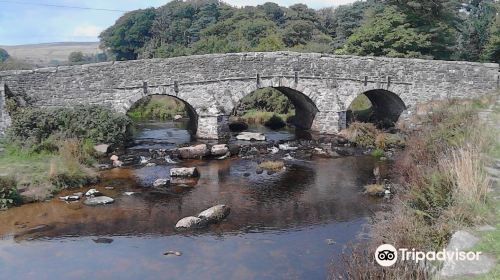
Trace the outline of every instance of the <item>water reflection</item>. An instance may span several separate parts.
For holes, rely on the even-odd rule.
[[[0,264],[2,277],[8,279],[57,279],[84,279],[91,277],[114,279],[157,279],[161,278],[196,279],[201,275],[208,279],[233,278],[254,279],[325,278],[330,260],[345,244],[354,240],[372,211],[378,209],[380,202],[360,194],[362,186],[372,181],[374,158],[362,156],[308,161],[289,161],[286,170],[271,175],[255,173],[257,162],[245,159],[236,159],[204,161],[185,161],[177,164],[183,166],[197,166],[201,174],[200,178],[191,184],[177,185],[160,190],[150,187],[155,179],[168,177],[170,165],[152,167],[113,169],[102,173],[102,182],[95,187],[106,195],[116,199],[114,204],[98,207],[88,207],[79,202],[67,203],[54,199],[49,202],[25,205],[0,213]],[[225,221],[200,231],[179,233],[174,230],[175,223],[182,217],[193,215],[220,202],[231,206],[231,213]],[[184,254],[180,257],[162,256],[165,250],[179,250]],[[147,130],[140,139],[148,139],[152,132]],[[324,239],[334,239],[336,243],[328,246]],[[125,196],[126,191],[136,192]]]

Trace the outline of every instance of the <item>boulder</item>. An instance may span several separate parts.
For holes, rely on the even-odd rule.
[[[111,162],[112,160],[113,162],[118,160],[120,158],[116,155],[112,155],[110,158]]]
[[[206,144],[200,144],[198,145],[180,148],[178,149],[179,155],[181,158],[188,159],[200,158],[209,154],[209,151]]]
[[[95,152],[99,155],[104,155],[108,153],[110,148],[110,145],[108,144],[98,144],[100,145],[95,145],[93,148]]]
[[[293,151],[298,149],[298,147],[291,146],[287,143],[283,143],[285,144],[279,144],[278,146],[280,150],[289,151]]]
[[[227,145],[229,150],[229,151],[231,154],[232,155],[238,155],[240,151],[241,148],[240,145],[236,144],[229,144]]]
[[[183,118],[183,116],[178,114],[174,116],[174,120],[179,120]]]
[[[85,194],[85,196],[89,197],[92,196],[102,196],[102,193],[95,189],[89,189]]]
[[[113,203],[114,201],[115,200],[111,198],[106,196],[100,196],[96,197],[90,197],[86,199],[83,203],[86,205],[91,206],[103,205]]]
[[[265,141],[266,139],[265,135],[261,133],[245,132],[243,132],[239,134],[235,137],[239,140],[250,141],[254,140],[259,141]]]
[[[198,228],[205,226],[207,224],[206,220],[201,219],[197,217],[191,216],[187,217],[186,217],[178,221],[175,226],[176,229],[181,230],[189,229]]]
[[[214,156],[221,156],[226,155],[229,151],[229,150],[226,144],[219,144],[217,145],[213,145],[211,148],[211,154]]]
[[[160,178],[162,179],[158,179],[154,181],[153,186],[153,187],[157,188],[158,187],[164,187],[168,185],[169,184],[169,180],[168,179]]]
[[[123,162],[119,160],[115,160],[117,161],[113,161],[113,166],[116,167],[121,167],[123,164]]]
[[[205,210],[198,214],[198,218],[202,219],[206,219],[209,222],[218,222],[222,220],[229,215],[231,209],[227,206],[222,204],[221,205],[217,205],[209,208]]]
[[[191,178],[195,177],[199,177],[199,173],[196,167],[192,167],[188,168],[183,167],[181,168],[174,168],[170,169],[170,176],[173,177],[191,177]]]

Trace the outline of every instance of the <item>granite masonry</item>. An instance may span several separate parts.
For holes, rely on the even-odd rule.
[[[176,97],[186,103],[193,125],[193,129],[199,138],[215,139],[226,136],[228,129],[228,117],[243,97],[259,88],[274,87],[290,98],[296,108],[296,126],[322,133],[335,133],[345,126],[347,109],[356,96],[365,93],[373,103],[377,115],[396,120],[403,111],[421,102],[447,98],[468,98],[490,93],[498,88],[499,74],[499,65],[467,62],[456,62],[376,57],[365,57],[286,52],[199,55],[174,58],[108,62],[74,66],[63,66],[30,70],[8,71],[0,72],[0,132],[9,125],[9,117],[4,108],[6,96],[25,96],[33,107],[51,107],[74,106],[82,104],[96,104],[106,106],[124,114],[136,102],[147,95],[167,95]]]

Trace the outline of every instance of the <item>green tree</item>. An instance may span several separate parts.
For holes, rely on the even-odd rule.
[[[287,47],[292,47],[297,45],[306,44],[312,37],[312,33],[314,29],[314,25],[308,21],[300,20],[295,20],[287,23],[285,28],[283,32],[283,41]]]
[[[481,59],[485,61],[489,61],[493,62],[500,63],[500,3],[497,2],[495,5],[495,17],[492,22],[488,31],[489,37],[485,44],[484,48],[481,55]]]
[[[420,33],[408,23],[404,14],[400,12],[393,6],[389,6],[384,9],[382,13],[375,14],[369,19],[349,37],[344,47],[338,53],[345,54],[366,55],[379,56],[402,57],[425,57],[431,45],[429,35]]]
[[[266,37],[260,39],[258,45],[255,49],[255,51],[264,52],[277,51],[281,50],[285,48],[285,46],[282,39],[278,36],[274,34],[273,34]]]
[[[85,61],[83,53],[80,51],[76,52],[71,52],[68,57],[68,61],[71,63],[80,63]]]
[[[108,49],[118,60],[123,60],[136,59],[140,53],[141,49],[151,37],[151,29],[153,21],[155,17],[155,11],[154,7],[149,9],[132,11],[127,13],[118,19],[116,23],[101,33],[99,37],[104,48]]]
[[[0,49],[0,62],[3,62],[7,60],[10,56],[6,50],[1,48]]]

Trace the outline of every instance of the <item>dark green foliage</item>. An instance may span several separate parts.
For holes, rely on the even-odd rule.
[[[389,6],[384,9],[382,13],[378,13],[373,15],[359,28],[349,37],[345,45],[338,53],[346,54],[399,57],[426,57],[432,44],[429,35],[420,33],[408,23],[407,17],[393,6]]]
[[[327,8],[316,11],[303,4],[296,4],[286,8],[270,2],[255,7],[249,6],[241,8],[234,7],[217,0],[174,0],[156,9],[138,10],[126,14],[100,35],[102,46],[119,60],[143,58],[172,57],[198,54],[289,50],[303,52],[333,53],[366,55],[404,57],[419,57],[431,59],[485,61],[498,61],[500,49],[499,45],[498,22],[495,18],[500,4],[492,0],[425,0],[421,1],[383,0],[360,1],[334,8]]]
[[[124,144],[128,138],[127,131],[131,121],[124,115],[115,113],[103,107],[97,106],[83,106],[74,108],[55,108],[51,109],[43,108],[34,108],[26,107],[18,110],[12,114],[12,124],[8,131],[9,136],[15,140],[19,140],[27,144],[41,144],[50,137],[88,139],[96,143],[106,143],[118,145]]]
[[[0,48],[0,63],[5,61],[6,60],[10,57],[8,53],[5,49]]]
[[[273,112],[277,114],[287,114],[294,109],[293,105],[287,97],[283,94],[277,90],[273,88],[263,88],[256,91],[242,99],[241,103],[239,105],[236,110],[238,113],[253,109],[258,111]]]
[[[14,178],[0,176],[0,210],[3,210],[8,208],[20,202],[20,198],[17,191],[17,184]]]
[[[137,58],[140,50],[151,37],[151,28],[156,15],[155,9],[151,8],[149,9],[132,11],[119,18],[115,24],[101,33],[100,38],[102,43],[106,48],[110,48],[117,60],[128,60]]]

